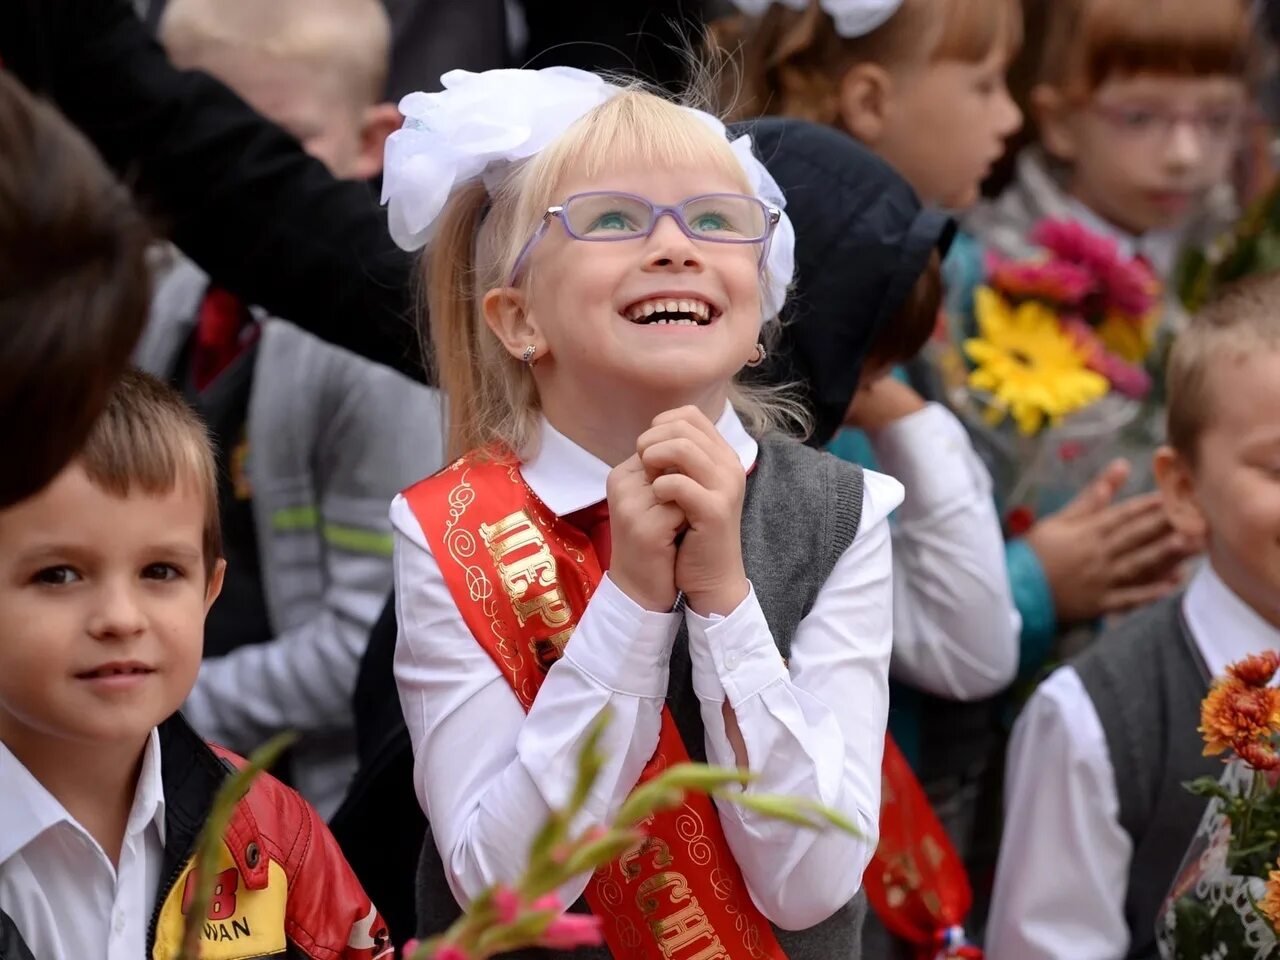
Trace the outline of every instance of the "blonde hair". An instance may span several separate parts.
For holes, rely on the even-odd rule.
[[[1040,23],[1037,81],[1054,87],[1075,101],[1087,100],[1110,76],[1149,73],[1189,76],[1229,75],[1243,78],[1247,64],[1249,17],[1244,0],[1029,0],[1028,19]]]
[[[831,126],[840,126],[840,83],[847,72],[859,63],[874,63],[885,67],[950,60],[981,62],[1000,45],[1012,55],[1022,43],[1022,18],[1018,0],[905,0],[889,20],[863,37],[841,38],[831,17],[821,9],[819,0],[812,0],[800,11],[775,2],[759,17],[739,15],[717,21],[711,28],[712,58],[728,59],[737,69],[723,72],[722,102],[733,105],[731,115],[737,119],[763,115],[792,116]]]
[[[1262,352],[1280,349],[1280,271],[1245,279],[1229,287],[1198,314],[1176,340],[1167,365],[1167,432],[1170,445],[1192,464],[1196,462],[1199,439],[1213,416],[1213,405],[1208,383],[1209,369],[1222,366],[1223,359],[1239,359]]]
[[[266,57],[302,61],[320,69],[340,71],[344,89],[361,98],[362,107],[382,100],[388,72],[391,40],[389,18],[380,0],[169,0],[159,25],[159,36],[172,57],[182,62],[199,62],[201,52],[211,47],[233,47]]]
[[[451,457],[496,446],[526,453],[536,441],[539,401],[533,377],[525,365],[510,355],[485,323],[480,306],[485,292],[505,285],[522,247],[535,230],[547,208],[562,199],[557,192],[570,171],[591,178],[623,157],[648,167],[712,166],[744,192],[752,192],[744,170],[723,136],[685,108],[638,87],[627,88],[591,111],[536,156],[513,167],[491,197],[478,179],[456,190],[446,206],[425,258],[431,348],[425,351],[449,400],[448,445]],[[808,417],[783,389],[733,384],[731,403],[755,433],[790,427],[805,429]],[[535,267],[524,269],[521,284],[528,284]]]
[[[105,407],[76,458],[92,482],[106,492],[123,497],[138,489],[147,494],[164,495],[183,484],[193,484],[206,504],[202,547],[207,577],[222,553],[215,460],[208,432],[200,418],[176,391],[146,373],[130,369],[112,388]]]

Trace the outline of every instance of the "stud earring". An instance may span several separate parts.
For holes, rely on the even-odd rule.
[[[520,360],[525,364],[529,366],[533,365],[537,349],[535,345],[531,344],[525,348]]]
[[[762,343],[758,342],[755,346],[752,356],[746,362],[746,366],[754,368],[762,364],[767,357],[767,352]]]

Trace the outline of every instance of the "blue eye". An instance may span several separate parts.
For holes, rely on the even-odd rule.
[[[719,213],[711,212],[706,212],[698,215],[690,226],[697,232],[708,232],[727,231],[732,229],[732,225],[727,217]]]
[[[612,231],[633,231],[637,229],[634,223],[622,211],[610,211],[600,215],[594,220],[589,229],[591,231],[601,230]]]

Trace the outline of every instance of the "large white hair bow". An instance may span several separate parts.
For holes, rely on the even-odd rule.
[[[381,201],[388,206],[388,225],[395,243],[405,250],[416,250],[429,242],[439,216],[455,187],[480,175],[492,191],[512,163],[535,155],[584,115],[621,91],[592,73],[567,67],[554,67],[537,70],[504,69],[476,73],[458,69],[442,75],[443,92],[434,93],[413,92],[402,99],[399,105],[405,124],[387,139]],[[784,212],[769,242],[765,271],[764,317],[774,317],[780,311],[793,276],[795,237],[792,225]],[[783,211],[786,198],[764,166],[753,154],[749,136],[742,136],[730,143],[757,197]],[[694,113],[724,136],[727,128],[716,118],[696,109]]]
[[[846,40],[866,35],[888,21],[901,6],[904,0],[820,0],[819,4],[822,10],[832,18],[838,34]],[[737,8],[748,15],[757,16],[764,12],[774,0],[731,0]],[[809,0],[775,0],[785,6],[801,11],[809,6]]]

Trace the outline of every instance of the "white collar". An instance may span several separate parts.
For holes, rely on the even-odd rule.
[[[1183,599],[1183,610],[1192,634],[1211,676],[1216,678],[1225,674],[1228,665],[1249,655],[1269,650],[1280,650],[1280,630],[1268,623],[1227,586],[1212,568],[1210,562],[1204,562],[1196,573]]]
[[[0,742],[0,796],[5,798],[3,811],[0,815],[0,865],[12,858],[49,829],[61,823],[67,823],[88,836],[87,832],[66,810],[63,806],[27,769],[4,744]],[[145,746],[142,765],[126,828],[126,835],[138,835],[154,822],[162,845],[165,838],[165,806],[161,774],[159,730],[153,728]]]
[[[544,416],[541,420],[539,440],[536,453],[521,465],[521,475],[533,493],[559,517],[601,502],[605,497],[606,483],[611,467],[555,429]],[[716,423],[717,430],[736,452],[745,470],[750,470],[757,458],[758,444],[747,432],[730,404],[726,402],[725,409]]]
[[[1167,281],[1173,274],[1182,245],[1184,230],[1180,228],[1148,232],[1139,236],[1131,234],[1110,223],[1073,196],[1065,195],[1070,217],[1095,233],[1116,240],[1122,255],[1132,258],[1141,255],[1147,260],[1162,281]]]

